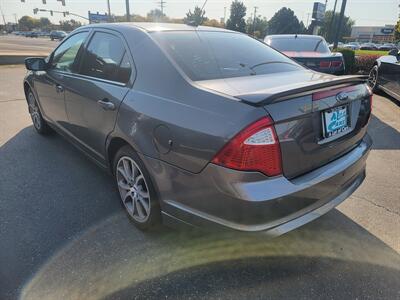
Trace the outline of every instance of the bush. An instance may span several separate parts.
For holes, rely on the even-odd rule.
[[[344,59],[345,65],[345,74],[353,74],[357,71],[355,65],[356,62],[355,57],[355,51],[354,51],[350,49],[338,48],[340,49],[336,49],[335,53],[336,52],[342,53]]]
[[[378,58],[382,55],[378,55],[375,54],[371,55],[364,55],[356,56],[356,62],[355,64],[356,68],[356,72],[366,74],[368,74],[372,68],[377,58]]]

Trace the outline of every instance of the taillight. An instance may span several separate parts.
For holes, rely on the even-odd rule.
[[[251,124],[240,132],[227,143],[217,154],[211,162],[228,168],[245,171],[258,171],[263,173],[268,176],[274,176],[282,174],[281,157],[280,145],[274,128],[272,119],[269,117],[264,117]]]
[[[342,65],[342,61],[338,60],[339,61],[332,61],[331,64],[332,67],[337,68],[341,66]]]
[[[329,61],[320,61],[320,68],[330,68],[331,64],[331,62]]]

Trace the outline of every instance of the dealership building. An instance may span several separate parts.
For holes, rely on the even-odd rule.
[[[394,31],[395,25],[387,25],[383,26],[353,26],[350,37],[344,38],[349,41],[368,42],[381,43],[390,42],[394,42]]]

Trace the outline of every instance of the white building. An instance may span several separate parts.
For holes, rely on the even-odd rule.
[[[387,25],[383,26],[352,26],[351,37],[345,38],[348,40],[362,42],[375,42],[379,43],[388,42],[394,42],[394,31],[395,25]]]

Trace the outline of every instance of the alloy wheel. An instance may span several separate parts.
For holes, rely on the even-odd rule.
[[[116,174],[116,178],[119,191],[122,201],[127,211],[132,218],[139,223],[143,223],[147,221],[150,215],[151,206],[150,195],[147,184],[142,171],[132,158],[126,156],[122,156],[117,163]]]
[[[29,92],[28,97],[29,112],[31,116],[33,124],[37,130],[40,130],[42,127],[42,122],[38,105],[32,92]]]
[[[368,79],[368,84],[373,90],[376,87],[378,75],[378,71],[376,67],[375,67],[370,71]]]

